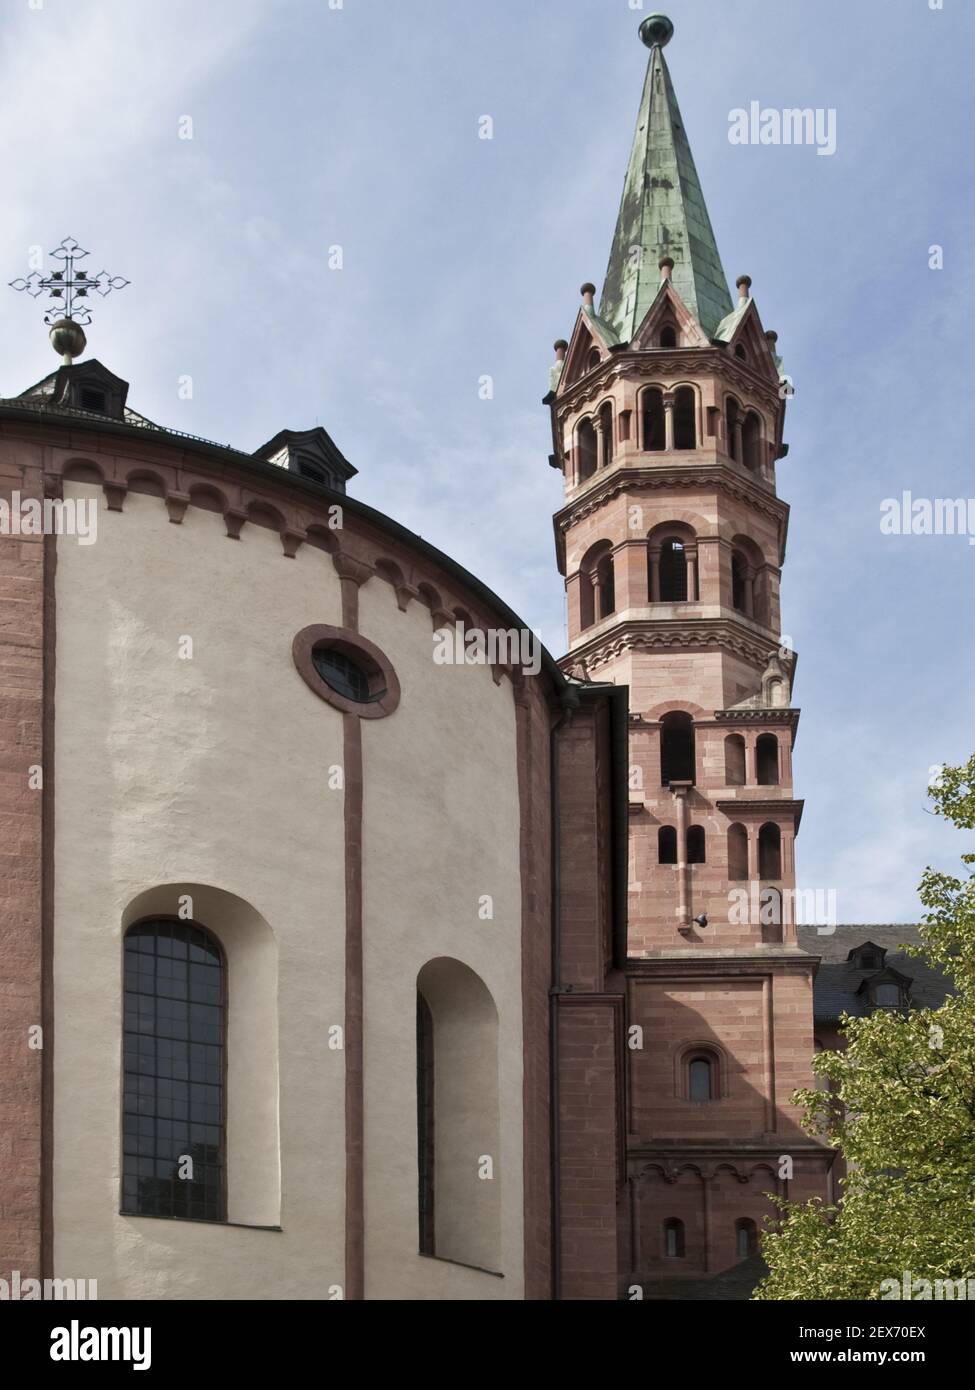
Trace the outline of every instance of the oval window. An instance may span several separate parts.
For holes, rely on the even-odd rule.
[[[400,686],[395,670],[382,650],[355,630],[316,623],[303,629],[293,638],[292,655],[299,674],[314,693],[339,710],[366,719],[380,718],[390,714],[397,708],[400,698]]]
[[[366,668],[365,662],[333,646],[319,646],[312,650],[311,658],[316,671],[331,689],[348,700],[360,703],[369,703],[381,699],[387,692],[381,673],[376,666],[371,674]]]

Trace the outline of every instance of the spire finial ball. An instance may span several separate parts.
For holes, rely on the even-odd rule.
[[[75,321],[67,317],[59,320],[50,328],[49,337],[53,348],[62,358],[63,364],[70,365],[73,359],[82,355],[87,345],[86,337],[81,326]]]
[[[660,13],[656,13],[649,16],[641,23],[639,31],[641,40],[648,48],[663,47],[670,41],[674,32],[674,25],[668,17]]]

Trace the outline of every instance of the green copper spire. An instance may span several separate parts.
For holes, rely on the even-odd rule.
[[[665,256],[673,259],[672,284],[709,337],[722,319],[732,311],[732,302],[674,90],[662,50],[674,31],[666,16],[655,14],[642,21],[640,36],[651,52],[599,313],[600,317],[612,325],[622,342],[631,341],[660,288],[659,262]]]

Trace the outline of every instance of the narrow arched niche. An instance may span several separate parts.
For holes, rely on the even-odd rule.
[[[674,448],[690,450],[697,448],[697,427],[696,423],[697,407],[695,392],[691,387],[684,386],[677,389],[675,393],[674,418]]]
[[[696,782],[696,760],[694,723],[691,715],[683,711],[671,711],[663,716],[660,721],[661,775],[661,785],[667,786],[673,781],[684,781],[692,783]]]
[[[746,754],[744,738],[738,734],[727,735],[724,741],[725,763],[725,781],[727,786],[744,786],[746,781]]]
[[[498,1014],[492,995],[476,972],[454,958],[440,957],[428,961],[417,974],[417,992],[429,1014],[428,1039],[423,1055],[418,1054],[418,1166],[425,1220],[432,1225],[432,1244],[437,1257],[501,1273],[501,1228],[500,1115],[498,1073]],[[432,1161],[429,1142],[424,1135],[432,1135]],[[482,1176],[489,1162],[491,1177]]]
[[[736,1256],[740,1260],[746,1260],[759,1254],[759,1238],[756,1223],[748,1218],[743,1218],[736,1221],[735,1230]]]
[[[605,468],[613,463],[615,434],[613,406],[611,402],[607,401],[600,408],[598,415],[599,430],[602,438],[603,452],[602,464]]]
[[[748,833],[746,827],[739,823],[734,823],[728,827],[727,841],[728,880],[738,882],[747,880],[749,876],[749,856]]]
[[[663,1254],[665,1258],[683,1258],[685,1254],[685,1231],[684,1224],[681,1220],[674,1218],[666,1220],[663,1227]]]
[[[781,831],[779,826],[771,821],[760,826],[758,842],[759,866],[759,876],[762,881],[774,881],[782,878],[782,862]]]
[[[743,462],[749,470],[756,472],[760,469],[762,429],[760,418],[754,411],[749,411],[745,416],[742,427],[742,444]]]
[[[665,449],[666,437],[663,398],[663,391],[655,386],[643,390],[640,398],[641,412],[641,448],[646,451],[661,451]]]
[[[688,581],[686,548],[682,538],[670,537],[661,542],[659,563],[660,569],[659,585],[661,602],[686,602],[688,598]]]
[[[604,540],[596,543],[587,550],[580,563],[579,576],[580,627],[584,629],[606,618],[615,611],[615,587],[614,564],[611,541]]]
[[[780,780],[779,769],[779,746],[775,734],[765,733],[759,736],[756,742],[757,781],[759,785],[778,785]]]
[[[596,432],[592,419],[587,418],[579,424],[576,435],[577,483],[585,482],[596,473],[598,450]]]

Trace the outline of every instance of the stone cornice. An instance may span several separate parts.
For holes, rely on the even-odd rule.
[[[736,1138],[731,1145],[726,1139],[709,1144],[701,1140],[688,1141],[683,1138],[642,1138],[636,1134],[630,1134],[626,1144],[626,1151],[630,1158],[663,1158],[671,1162],[676,1158],[708,1158],[728,1162],[743,1158],[770,1158],[775,1155],[776,1169],[786,1140],[782,1134],[775,1134],[768,1138]],[[835,1151],[813,1138],[801,1134],[787,1142],[790,1154],[828,1154],[832,1156]]]
[[[777,1167],[779,1156],[783,1153],[784,1136],[772,1134],[753,1138],[737,1138],[730,1144],[727,1138],[710,1141],[699,1139],[648,1137],[631,1134],[627,1140],[627,1152],[630,1157],[657,1157],[673,1160],[675,1156],[720,1159],[749,1158],[775,1155]],[[807,1154],[834,1153],[831,1149],[811,1137],[800,1134],[788,1140],[788,1152],[803,1152]]]
[[[688,619],[653,623],[637,620],[621,623],[588,642],[577,645],[559,663],[566,670],[582,659],[590,671],[628,651],[646,651],[669,648],[718,648],[730,651],[762,668],[766,665],[770,651],[776,647],[774,638],[763,639],[730,619]]]
[[[785,710],[777,709],[756,709],[748,712],[750,717],[748,722],[763,727],[774,726],[795,728],[799,721],[800,710],[796,709]],[[629,716],[629,724],[632,729],[654,729],[660,727],[660,720],[648,718],[638,711],[630,711]],[[713,718],[695,717],[695,727],[728,727],[729,721],[722,717],[724,712],[716,712]]]
[[[701,348],[634,350],[617,350],[602,363],[599,371],[587,373],[558,393],[553,407],[560,422],[602,397],[609,383],[621,377],[638,377],[642,379],[691,378],[707,374],[719,375],[741,393],[754,393],[773,412],[784,406],[778,383],[751,368],[725,349],[710,346]]]
[[[626,978],[635,980],[646,978],[685,979],[695,977],[759,977],[786,970],[796,970],[803,973],[814,971],[820,958],[797,947],[787,947],[777,944],[735,948],[717,952],[706,948],[678,950],[646,956],[628,956],[625,965]]]
[[[676,1183],[683,1173],[694,1172],[703,1181],[710,1183],[729,1171],[743,1184],[750,1182],[757,1172],[767,1176],[768,1170],[777,1173],[783,1152],[795,1157],[820,1161],[831,1167],[836,1157],[836,1150],[801,1133],[767,1131],[759,1137],[736,1139],[732,1145],[726,1140],[709,1143],[696,1140],[651,1138],[633,1134],[627,1136],[626,1147],[627,1166],[632,1180],[638,1181],[656,1170],[666,1183]]]
[[[742,710],[730,709],[714,711],[714,723],[720,725],[727,724],[750,723],[766,725],[771,724],[779,724],[794,727],[799,723],[800,710],[794,707],[786,708],[765,708],[755,707]]]
[[[0,406],[0,444],[24,439],[42,448],[45,496],[61,496],[65,479],[100,485],[108,510],[125,514],[132,494],[148,494],[167,510],[171,524],[181,525],[190,507],[219,515],[224,525],[213,529],[213,538],[236,541],[255,526],[278,533],[281,558],[292,559],[305,544],[328,552],[339,571],[358,584],[376,579],[391,584],[401,610],[415,599],[430,610],[432,625],[453,621],[458,608],[470,614],[473,628],[529,629],[527,625],[471,573],[424,540],[368,505],[254,456],[208,442],[94,417],[68,420],[15,406]],[[542,654],[549,690],[562,688],[565,679],[549,652]]]
[[[731,819],[740,820],[745,818],[779,816],[790,813],[793,819],[795,832],[798,832],[804,805],[804,801],[800,799],[784,798],[778,799],[769,797],[760,799],[736,798],[719,799],[714,802],[715,807]]]
[[[659,490],[719,490],[729,497],[745,504],[776,523],[779,535],[779,566],[783,563],[790,506],[774,494],[750,482],[725,463],[688,463],[651,466],[644,464],[618,464],[604,471],[587,491],[564,505],[553,517],[560,573],[565,573],[565,535],[570,528],[621,493],[636,489]],[[700,535],[699,541],[711,539]]]

